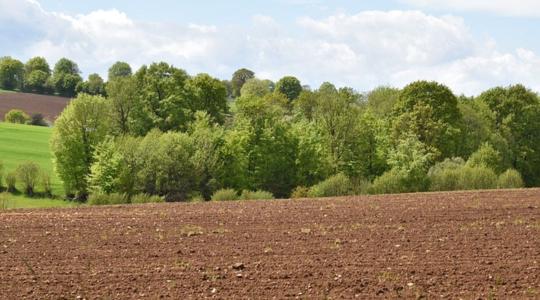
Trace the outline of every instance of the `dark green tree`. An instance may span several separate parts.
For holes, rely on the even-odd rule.
[[[253,71],[243,68],[238,70],[233,74],[231,81],[232,91],[232,96],[235,97],[239,97],[241,94],[241,90],[243,86],[248,80],[253,78],[255,77],[255,73]]]
[[[275,91],[284,94],[288,99],[291,102],[296,99],[297,99],[300,94],[302,90],[302,86],[300,82],[296,77],[290,76],[286,76],[281,79],[277,82],[275,87]]]

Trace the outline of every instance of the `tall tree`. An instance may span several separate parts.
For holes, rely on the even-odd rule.
[[[128,77],[132,75],[132,69],[130,65],[128,63],[124,62],[118,61],[109,68],[108,73],[108,80],[110,81],[120,77]]]
[[[22,89],[24,81],[24,67],[23,63],[18,60],[14,59],[10,57],[2,57],[0,60],[0,88],[8,90]]]
[[[76,87],[82,80],[78,66],[76,63],[66,58],[62,58],[55,65],[53,74],[52,79],[52,83],[57,93],[63,96],[72,97],[76,95]]]
[[[84,82],[80,82],[77,87],[76,90],[79,94],[81,92],[86,93],[92,95],[100,95],[105,96],[106,92],[105,89],[105,85],[104,81],[99,74],[89,74],[88,80]]]
[[[253,78],[255,77],[255,73],[253,71],[243,68],[234,72],[234,73],[231,80],[232,90],[232,96],[235,97],[239,97],[241,94],[241,90],[243,86],[248,80]]]
[[[87,178],[90,173],[90,168],[94,160],[93,153],[95,147],[105,139],[108,131],[108,112],[106,100],[99,96],[91,96],[86,94],[82,94],[69,104],[56,121],[51,139],[51,148],[54,158],[53,160],[56,171],[64,183],[66,194],[75,196],[78,199],[85,200],[88,194],[88,187]]]
[[[133,132],[132,128],[134,120],[134,111],[137,105],[138,93],[136,80],[132,77],[117,77],[107,83],[106,88],[110,106],[112,130],[115,134],[124,135],[129,134]]]
[[[302,90],[302,86],[300,82],[296,77],[291,76],[287,76],[282,78],[277,82],[275,87],[275,91],[279,92],[285,95],[288,99],[291,102],[297,98],[300,94]]]
[[[190,95],[188,98],[192,116],[197,111],[206,111],[213,121],[222,124],[225,118],[225,114],[228,112],[227,97],[227,93],[225,85],[220,81],[207,74],[201,74],[189,79],[187,85]]]

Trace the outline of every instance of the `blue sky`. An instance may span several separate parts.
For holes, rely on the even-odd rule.
[[[9,55],[24,60],[35,55],[45,56],[51,64],[63,56],[76,60],[85,76],[95,71],[105,77],[107,68],[116,60],[125,60],[135,68],[156,61],[165,60],[194,74],[203,72],[226,79],[239,67],[252,68],[259,77],[276,80],[285,75],[295,75],[305,83],[315,87],[324,81],[331,81],[341,86],[347,85],[364,92],[379,85],[402,86],[415,79],[431,79],[446,83],[457,93],[476,94],[489,87],[521,82],[536,90],[540,90],[540,39],[536,38],[540,27],[540,0],[444,0],[324,1],[320,0],[224,1],[176,1],[170,0],[138,1],[0,0],[0,56]]]

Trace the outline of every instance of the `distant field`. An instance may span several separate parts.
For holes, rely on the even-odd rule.
[[[5,93],[14,93],[14,91],[12,91],[0,89],[0,94]]]
[[[6,209],[27,208],[53,208],[70,207],[74,207],[78,205],[74,202],[70,202],[56,199],[38,198],[29,198],[21,195],[17,195],[7,194],[7,200],[4,205]],[[0,200],[0,210],[4,207],[1,198]]]
[[[5,113],[12,109],[20,109],[30,115],[37,113],[43,114],[46,119],[52,122],[59,116],[70,100],[69,98],[55,96],[43,95],[5,91],[0,90],[0,120],[3,120]]]
[[[13,124],[0,122],[0,159],[4,165],[5,173],[15,169],[20,162],[29,161],[33,161],[37,163],[50,174],[53,182],[53,193],[57,195],[63,195],[63,190],[62,183],[53,171],[52,156],[49,149],[49,139],[52,132],[52,128],[34,126]]]

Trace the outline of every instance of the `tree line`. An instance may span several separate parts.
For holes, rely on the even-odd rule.
[[[195,198],[209,200],[216,194],[267,193],[273,197],[312,197],[369,193],[413,192],[417,191],[540,186],[540,101],[537,94],[521,85],[492,88],[475,97],[456,96],[448,87],[433,81],[416,81],[403,88],[379,87],[368,93],[360,93],[349,87],[338,88],[327,81],[315,90],[303,85],[299,79],[288,75],[276,82],[258,78],[252,70],[237,70],[230,80],[220,80],[207,74],[192,75],[163,61],[143,66],[133,74],[128,63],[119,62],[110,67],[108,82],[101,82],[99,92],[89,83],[69,105],[55,123],[51,145],[56,170],[63,182],[68,197],[85,200],[90,194],[159,195],[170,201],[181,201]]]

